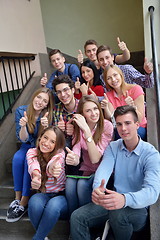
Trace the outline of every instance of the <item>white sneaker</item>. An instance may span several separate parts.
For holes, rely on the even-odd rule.
[[[48,236],[47,238],[46,236],[44,240],[49,240]]]

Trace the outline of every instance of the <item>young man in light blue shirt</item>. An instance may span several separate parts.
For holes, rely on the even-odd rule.
[[[96,172],[93,186],[92,199],[92,203],[86,205],[74,211],[71,217],[71,234],[73,239],[80,240],[87,240],[91,239],[89,228],[104,224],[109,219],[111,228],[112,228],[115,240],[129,240],[134,232],[138,231],[144,227],[146,223],[148,214],[148,207],[157,201],[160,191],[160,156],[158,151],[150,144],[141,140],[137,134],[137,130],[139,126],[137,114],[134,107],[126,105],[116,108],[114,115],[116,122],[117,129],[121,139],[111,142],[105,152],[101,163]],[[112,173],[114,171],[114,186],[113,190],[106,189],[106,185]]]

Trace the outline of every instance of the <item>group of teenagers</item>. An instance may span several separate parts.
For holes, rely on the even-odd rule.
[[[91,229],[100,226],[104,226],[108,219],[116,240],[129,240],[134,232],[141,230],[146,224],[148,216],[148,207],[158,200],[160,189],[160,159],[159,152],[150,144],[146,140],[146,127],[147,123],[145,109],[144,93],[143,88],[154,87],[153,65],[145,57],[144,66],[144,75],[130,65],[117,65],[130,59],[130,53],[125,43],[117,38],[118,45],[122,51],[121,55],[112,54],[111,47],[103,45],[99,46],[95,40],[87,40],[84,46],[84,51],[87,59],[83,58],[82,50],[78,54],[78,64],[67,64],[63,55],[59,49],[54,49],[50,52],[49,57],[52,65],[56,69],[48,80],[46,72],[40,81],[41,88],[34,92],[29,105],[21,106],[17,108],[15,113],[16,135],[22,144],[19,150],[15,153],[12,163],[15,197],[8,208],[6,222],[13,222],[18,221],[28,209],[28,215],[35,230],[34,240],[42,240],[47,239],[50,232],[59,219],[70,219],[70,235],[72,240],[84,240],[95,239]]]

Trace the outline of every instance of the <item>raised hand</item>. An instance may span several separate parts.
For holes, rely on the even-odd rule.
[[[49,112],[46,112],[44,116],[40,119],[41,123],[41,125],[45,128],[49,127],[48,126],[48,118]]]
[[[144,58],[144,66],[143,66],[145,71],[147,74],[151,74],[153,71],[153,64],[150,62],[149,62],[147,58]]]
[[[66,148],[67,153],[66,160],[66,164],[76,166],[79,164],[79,156],[77,155],[67,147]]]
[[[32,173],[32,178],[31,185],[33,189],[37,189],[38,190],[40,188],[41,184],[41,174],[38,170],[34,170]]]
[[[119,40],[121,39],[118,37],[117,36],[118,47],[121,48],[119,49],[123,51],[128,50],[128,49],[125,42]]]
[[[63,131],[65,131],[65,122],[64,122],[62,114],[61,113],[58,123],[58,127]]]
[[[74,127],[72,123],[73,119],[71,118],[66,124],[66,131],[67,135],[72,136],[74,132]]]
[[[88,91],[91,93],[90,95],[94,96],[97,101],[98,99],[98,98],[95,92],[89,87]]]
[[[73,121],[76,122],[76,123],[82,131],[88,131],[86,130],[90,128],[89,127],[86,121],[86,120],[83,115],[79,114],[74,114],[73,117]]]
[[[83,83],[82,85],[81,83],[80,90],[82,93],[82,95],[88,95],[89,83],[88,81],[87,84]]]
[[[99,196],[101,195],[105,195],[105,189],[106,191],[105,184],[105,180],[103,179],[102,178],[100,186],[98,188],[94,189],[94,191],[92,193],[92,200],[95,204],[99,205]]]
[[[77,57],[78,63],[82,64],[83,62],[83,54],[81,50],[78,50],[78,56]]]
[[[128,91],[126,91],[125,96],[125,100],[126,104],[131,106],[135,107],[135,105],[134,101],[131,96],[130,97]]]
[[[26,111],[24,111],[24,117],[21,118],[19,122],[19,123],[21,127],[25,127],[28,121],[28,119]]]
[[[41,78],[40,83],[42,87],[45,87],[48,81],[47,77],[47,73],[44,73],[44,76]]]
[[[108,105],[109,101],[107,96],[105,92],[104,94],[104,98],[101,102],[101,108],[104,109],[108,108]]]
[[[80,89],[81,84],[78,77],[77,76],[77,81],[75,83],[75,89],[78,90]]]
[[[60,156],[57,156],[57,157],[51,165],[50,163],[48,170],[51,175],[56,178],[58,178],[60,176],[62,168],[61,165],[62,164],[58,161],[60,160]]]

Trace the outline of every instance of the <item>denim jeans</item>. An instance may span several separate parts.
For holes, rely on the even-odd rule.
[[[48,234],[54,226],[58,220],[60,218],[64,219],[68,217],[68,211],[67,202],[65,196],[61,195],[55,196],[55,194],[53,193],[37,193],[30,198],[28,206],[28,214],[32,224],[34,227],[36,231],[35,235],[33,236],[33,240],[44,240],[44,239]]]
[[[29,144],[23,143],[20,148],[14,155],[12,162],[12,171],[14,183],[14,190],[16,191],[20,191],[22,192],[22,196],[30,196],[31,180],[30,176],[28,172],[28,166],[26,158],[26,154],[29,148],[31,148],[31,145]]]
[[[66,181],[66,187],[65,192],[66,190],[66,196],[68,204],[69,212],[70,214],[75,210],[80,207],[86,204],[91,202],[92,187],[94,176],[93,174],[89,179],[77,179],[68,177]]]
[[[70,222],[71,230],[71,235],[73,240],[90,240],[91,238],[90,232],[90,228],[96,227],[105,224],[106,220],[110,219],[110,224],[112,228],[115,238],[115,240],[128,240],[131,238],[133,231],[138,231],[142,228],[143,228],[146,222],[147,218],[148,212],[146,208],[140,209],[132,209],[128,207],[117,210],[113,210],[111,211],[107,210],[100,206],[93,203],[90,203],[76,210],[72,213]]]

